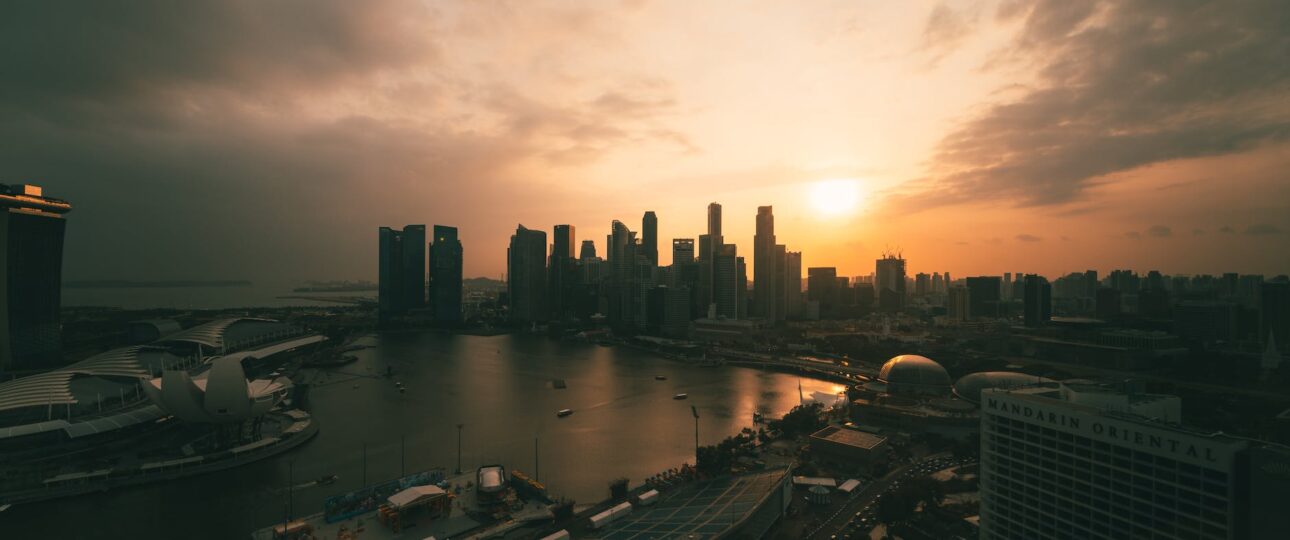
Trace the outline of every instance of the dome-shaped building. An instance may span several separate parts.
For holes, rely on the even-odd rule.
[[[980,404],[981,393],[984,389],[993,388],[1010,388],[1055,382],[1050,379],[1028,374],[1013,372],[999,372],[983,372],[973,373],[962,377],[954,383],[954,394],[961,399]]]
[[[941,365],[927,357],[916,355],[899,355],[886,362],[880,370],[878,379],[886,384],[888,392],[895,395],[923,395],[946,396],[950,394],[951,382],[949,374]]]

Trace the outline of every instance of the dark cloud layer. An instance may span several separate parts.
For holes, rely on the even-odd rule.
[[[528,200],[551,189],[514,172],[530,159],[556,167],[590,161],[621,146],[656,140],[689,153],[696,150],[686,137],[657,120],[676,106],[666,82],[598,81],[587,100],[547,104],[485,74],[464,82],[445,69],[443,25],[425,4],[411,0],[280,0],[267,2],[24,3],[7,7],[0,21],[0,181],[43,183],[50,194],[73,201],[66,265],[68,277],[203,277],[294,278],[371,277],[376,226],[434,222],[463,226],[463,238],[475,246],[504,245],[505,227],[523,216],[493,216],[497,201]],[[432,110],[445,99],[465,99],[472,113],[494,119],[482,130],[468,112],[447,120],[398,115],[401,106]]]
[[[1180,2],[1149,0],[1116,2],[1071,2],[1056,0],[1025,5],[1009,2],[1000,9],[999,18],[1022,20],[1018,36],[992,64],[993,69],[1025,68],[1038,76],[1017,99],[992,105],[943,139],[933,160],[933,172],[915,201],[922,206],[982,200],[1010,200],[1022,205],[1049,205],[1076,200],[1098,176],[1167,160],[1228,154],[1290,137],[1290,46],[1290,3],[1279,0],[1254,0],[1235,2]]]

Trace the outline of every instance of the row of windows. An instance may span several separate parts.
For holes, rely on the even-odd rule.
[[[1117,478],[1129,477],[1138,487],[1171,493],[1177,490],[1182,498],[1193,500],[1198,503],[1206,497],[1226,499],[1228,494],[1228,486],[1213,480],[1203,481],[1194,476],[1177,474],[1170,470],[1120,458],[1107,459],[1106,454],[1080,455],[1051,450],[1004,435],[986,432],[983,438],[983,445],[1004,455],[1022,459],[1029,463],[1042,466],[1047,470],[1054,470],[1065,474],[1087,479],[1090,473]]]
[[[1053,514],[1043,514],[1013,500],[999,500],[983,493],[981,513],[982,538],[1008,539],[1017,538],[1037,539],[1042,538],[1058,540],[1094,538],[1103,539],[1137,538],[1146,539],[1172,539],[1195,540],[1226,537],[1225,531],[1213,530],[1203,532],[1184,529],[1162,530],[1151,530],[1141,524],[1113,518],[1101,521],[1085,521],[1075,525]]]
[[[1007,435],[1016,432],[1023,432],[1030,435],[1043,435],[1038,438],[1025,437],[1026,440],[1043,441],[1045,445],[1051,447],[1056,444],[1070,443],[1063,448],[1080,447],[1125,458],[1131,458],[1134,462],[1155,465],[1160,468],[1175,470],[1182,475],[1189,475],[1222,483],[1226,483],[1228,479],[1227,471],[1210,469],[1179,461],[1170,458],[1107,443],[1037,425],[1033,423],[992,415],[985,415],[986,422],[993,427],[992,431]]]

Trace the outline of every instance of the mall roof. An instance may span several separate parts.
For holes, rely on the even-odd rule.
[[[195,343],[214,348],[223,348],[225,344],[225,337],[228,330],[233,324],[244,321],[280,322],[272,319],[254,318],[247,318],[233,318],[219,319],[206,323],[163,337],[160,341],[167,342],[186,342]]]
[[[836,426],[829,426],[811,435],[811,437],[866,450],[870,450],[882,444],[886,439],[880,436],[858,430],[841,428]]]
[[[605,540],[641,540],[665,538],[715,538],[727,531],[732,522],[738,523],[764,500],[787,474],[786,468],[684,484],[663,494],[661,500],[655,505],[637,508],[633,513],[605,526],[597,536]]]
[[[134,346],[109,351],[53,371],[29,376],[0,384],[0,411],[36,406],[74,404],[79,402],[70,389],[70,380],[79,375],[92,376],[145,378],[150,376],[149,370],[138,362],[138,355],[144,346]]]

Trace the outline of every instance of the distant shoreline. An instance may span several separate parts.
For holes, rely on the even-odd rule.
[[[122,288],[166,288],[219,287],[248,287],[253,285],[252,281],[244,280],[166,280],[144,281],[120,280],[79,280],[64,282],[62,286],[69,289],[99,289]]]

